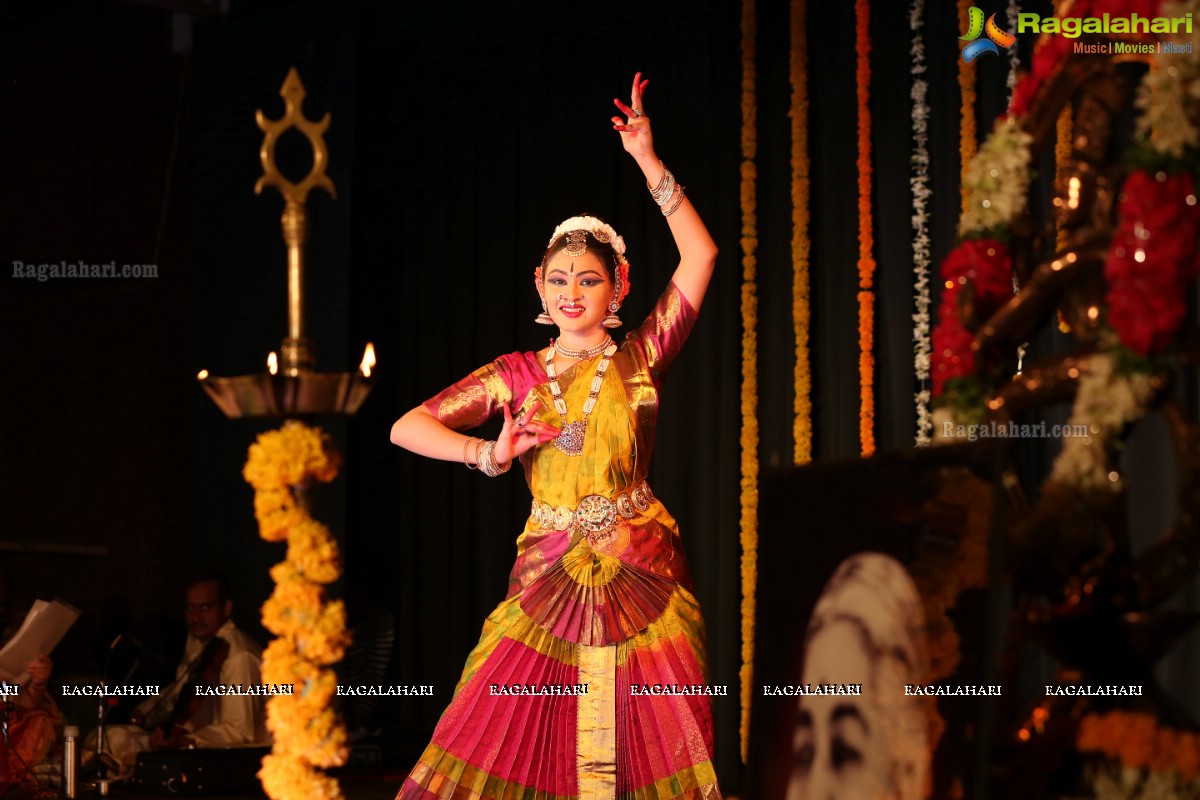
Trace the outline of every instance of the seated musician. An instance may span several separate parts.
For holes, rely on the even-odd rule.
[[[228,694],[213,696],[194,695],[196,684],[253,687],[261,684],[261,647],[236,627],[231,618],[233,605],[223,578],[208,575],[187,585],[185,615],[189,634],[174,683],[135,708],[130,717],[131,725],[110,726],[105,730],[106,746],[100,749],[119,764],[119,777],[128,776],[139,752],[154,749],[197,747],[231,747],[260,745],[270,742],[265,727],[265,696]],[[94,733],[85,745],[85,758],[96,750]]]
[[[8,786],[32,782],[32,768],[44,760],[54,743],[63,718],[47,688],[52,666],[49,656],[42,654],[28,664],[29,677],[26,682],[15,687],[6,681],[0,701],[7,708],[0,708],[0,725],[8,724],[7,737],[0,736],[0,797]]]

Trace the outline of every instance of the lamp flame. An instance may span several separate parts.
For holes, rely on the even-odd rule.
[[[202,369],[197,375],[197,379],[201,381],[205,380],[209,377],[209,373],[207,369]]]
[[[363,377],[370,377],[372,370],[376,363],[376,358],[374,348],[372,343],[368,342],[365,348],[360,368]]]
[[[277,354],[273,351],[268,354],[267,362],[268,370],[271,375],[275,375],[278,371],[278,361]]]

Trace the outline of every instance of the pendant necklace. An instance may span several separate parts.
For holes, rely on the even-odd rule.
[[[600,347],[582,351],[568,351],[563,354],[573,358],[576,353],[589,353],[586,357],[590,357],[602,351],[603,355],[598,364],[592,382],[589,394],[584,404],[581,419],[570,423],[566,422],[567,410],[558,381],[554,365],[554,355],[556,351],[563,353],[556,342],[545,358],[546,370],[555,408],[563,425],[560,435],[552,441],[555,447],[569,456],[578,456],[582,454],[587,425],[587,419],[595,405],[604,375],[617,348],[610,336]]]

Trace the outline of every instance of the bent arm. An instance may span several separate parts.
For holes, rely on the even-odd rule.
[[[418,406],[405,414],[392,425],[390,439],[393,444],[420,455],[446,461],[462,461],[464,446],[472,438],[451,429],[441,422],[423,406]],[[467,447],[467,459],[469,464],[475,465],[474,447]]]
[[[672,278],[673,282],[695,310],[699,311],[713,273],[718,252],[716,244],[697,211],[685,194],[677,209],[666,219],[680,255],[680,262]],[[657,155],[652,153],[648,155],[636,155],[635,160],[645,176],[650,187],[657,186],[663,174],[663,167]]]

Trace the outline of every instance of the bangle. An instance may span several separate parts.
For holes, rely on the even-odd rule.
[[[683,200],[685,187],[681,184],[675,185],[674,202],[668,207],[662,207],[662,213],[664,217],[668,217],[675,212]]]
[[[480,456],[479,467],[482,472],[489,477],[496,477],[508,471],[511,467],[511,461],[501,467],[495,458],[494,452],[497,442],[494,440],[488,440],[483,446]]]
[[[484,440],[480,438],[475,438],[474,461],[477,467],[480,461],[480,451],[481,447],[484,443]]]
[[[660,158],[659,166],[664,170],[656,187],[650,187],[647,181],[647,188],[651,190],[652,196],[658,197],[662,193],[664,185],[667,179],[668,172]]]
[[[479,453],[478,464],[480,471],[489,477],[493,477],[499,473],[494,473],[493,457],[491,452],[493,445],[493,441],[485,441]]]
[[[470,463],[467,459],[467,451],[471,442],[476,440],[476,437],[468,437],[464,442],[462,450],[462,461],[469,470],[477,469],[478,456],[476,456],[476,464]]]
[[[653,198],[658,206],[663,207],[669,202],[676,184],[675,178],[672,172],[663,166],[663,174],[657,186],[650,189]],[[661,160],[659,165],[662,166]]]

